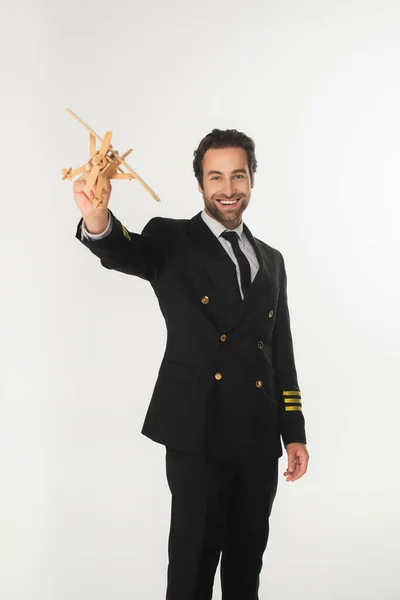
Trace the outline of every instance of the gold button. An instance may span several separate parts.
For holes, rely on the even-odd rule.
[[[264,345],[263,341],[259,341],[258,344],[258,346],[261,350],[264,346]]]
[[[269,318],[271,318],[272,317],[274,313],[273,314],[273,310],[270,310],[269,313]]]
[[[201,300],[203,304],[208,304],[209,302],[209,297],[207,296],[203,296]]]
[[[221,380],[222,378],[222,374],[219,372],[218,371],[215,375],[215,379],[217,380]]]
[[[220,340],[224,342],[225,340],[226,342],[227,336],[226,334],[222,334],[220,337]]]
[[[263,385],[263,381],[261,380],[257,380],[256,382],[256,386],[259,388],[261,388]]]

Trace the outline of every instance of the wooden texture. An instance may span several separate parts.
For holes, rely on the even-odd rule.
[[[109,179],[136,179],[157,202],[160,202],[160,198],[150,187],[130,166],[124,159],[132,152],[131,148],[122,155],[119,155],[118,151],[111,145],[112,131],[107,131],[103,138],[102,138],[79,117],[74,112],[67,108],[66,110],[89,131],[90,157],[88,162],[76,169],[68,168],[62,170],[62,179],[73,180],[75,176],[88,172],[89,174],[84,190],[87,195],[96,184],[95,196],[91,201],[97,206],[102,204],[101,196],[104,186],[105,181]],[[97,139],[100,143],[100,148],[96,150],[96,143]],[[122,170],[121,165],[129,172],[127,173]]]

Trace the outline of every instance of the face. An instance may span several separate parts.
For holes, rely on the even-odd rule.
[[[203,194],[205,212],[213,218],[219,221],[228,229],[233,229],[241,223],[242,214],[249,204],[254,183],[251,183],[250,173],[247,161],[247,154],[243,148],[231,147],[227,148],[213,148],[206,151],[203,160],[203,188],[199,185],[199,191]]]

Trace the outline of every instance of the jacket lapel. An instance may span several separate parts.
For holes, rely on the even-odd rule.
[[[226,333],[234,327],[247,311],[251,311],[253,305],[268,293],[270,287],[275,285],[271,277],[266,260],[258,242],[251,233],[248,227],[244,224],[244,232],[254,247],[260,267],[243,301],[241,297],[238,285],[235,265],[217,238],[203,220],[200,212],[189,221],[189,234],[196,246],[198,252],[204,255],[204,259],[207,263],[207,271],[212,281],[215,292],[217,298],[210,298],[210,316],[219,330]],[[208,295],[205,289],[203,295]]]
[[[203,256],[206,264],[208,274],[212,279],[216,289],[227,299],[226,303],[228,307],[233,307],[241,303],[241,297],[237,282],[236,273],[236,266],[222,246],[220,242],[203,220],[200,212],[189,221],[189,233],[196,246],[197,251]]]
[[[243,224],[243,230],[247,238],[251,242],[256,254],[259,264],[259,268],[254,279],[237,312],[235,321],[233,322],[232,327],[236,325],[247,314],[253,314],[258,306],[263,306],[268,307],[270,301],[275,297],[277,287],[271,275],[267,259],[260,243],[253,236],[246,224]]]

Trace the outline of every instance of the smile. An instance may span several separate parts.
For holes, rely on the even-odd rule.
[[[233,205],[237,203],[238,203],[239,200],[218,200],[219,203],[223,205]]]

